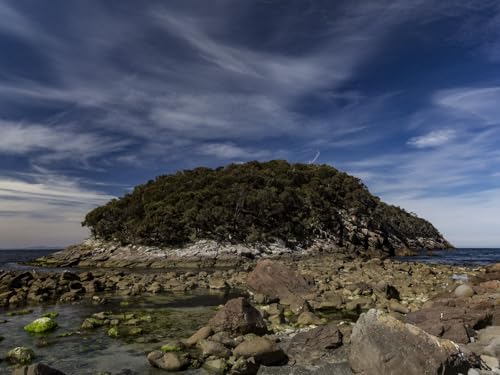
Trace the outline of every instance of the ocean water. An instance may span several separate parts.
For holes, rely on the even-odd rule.
[[[19,263],[26,262],[51,253],[61,250],[62,249],[0,249],[0,270],[12,270],[23,269],[28,268],[19,264]]]
[[[456,249],[433,251],[432,252],[426,251],[421,251],[418,255],[409,257],[400,257],[397,259],[412,262],[419,262],[433,264],[465,265],[475,266],[473,265],[486,265],[500,262],[500,248],[458,248]]]

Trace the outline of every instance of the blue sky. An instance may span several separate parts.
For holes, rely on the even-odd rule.
[[[327,163],[361,178],[375,195],[429,219],[457,246],[500,246],[500,4],[496,1],[337,1],[315,0],[196,1],[184,0],[138,2],[130,0],[115,1],[37,0],[0,0],[0,248],[77,243],[88,234],[79,225],[86,211],[157,175],[201,165],[214,166],[249,160],[287,159],[291,161]]]

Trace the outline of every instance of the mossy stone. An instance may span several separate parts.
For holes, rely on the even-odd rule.
[[[25,365],[29,365],[33,360],[35,356],[35,354],[32,349],[25,347],[16,347],[8,352],[6,355],[6,358],[8,362],[15,364]]]
[[[33,322],[25,326],[24,329],[26,332],[33,333],[40,333],[52,331],[58,327],[58,324],[52,319],[48,317],[43,317],[33,321]]]
[[[119,331],[117,327],[112,327],[108,329],[107,334],[109,337],[116,338],[119,336]]]

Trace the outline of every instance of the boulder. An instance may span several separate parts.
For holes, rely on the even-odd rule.
[[[179,353],[174,352],[170,352],[164,353],[158,350],[152,352],[148,354],[147,359],[151,366],[162,369],[168,371],[180,371],[188,368],[189,362],[186,357]]]
[[[206,326],[201,328],[190,337],[186,340],[186,345],[191,346],[196,345],[199,340],[208,338],[213,332],[212,328],[208,326]]]
[[[463,284],[464,285],[459,285],[454,291],[454,295],[457,297],[461,298],[466,297],[471,297],[475,294],[474,290],[470,286]]]
[[[399,375],[403,372],[407,375],[466,374],[469,368],[475,367],[476,363],[471,362],[476,359],[465,355],[454,342],[432,336],[416,326],[404,323],[380,311],[373,309],[361,315],[353,329],[351,340],[351,348],[349,356],[349,362],[354,373],[365,375]]]
[[[248,337],[233,350],[233,355],[238,358],[241,357],[247,359],[253,357],[256,363],[268,366],[283,364],[287,361],[287,357],[281,348],[273,341],[264,337],[254,336],[252,337]]]
[[[304,311],[298,316],[297,320],[297,324],[304,326],[311,325],[319,325],[323,323],[322,319],[318,317],[313,313],[308,311]]]
[[[226,348],[222,343],[209,340],[203,339],[198,341],[197,345],[199,349],[200,349],[202,353],[202,357],[206,358],[211,356],[219,358],[229,358],[230,354],[231,354],[230,350]]]
[[[319,361],[323,362],[334,355],[335,351],[343,345],[343,336],[335,324],[329,324],[329,325],[318,327],[305,332],[301,332],[295,335],[290,342],[286,351],[286,353],[291,360],[298,364],[305,365],[310,365],[315,364]],[[307,351],[303,349],[307,347]]]
[[[57,328],[58,324],[52,319],[48,317],[44,317],[37,319],[24,327],[24,331],[31,333],[41,333],[51,331]]]
[[[225,305],[209,322],[209,327],[215,332],[226,331],[235,334],[242,334],[253,333],[260,334],[266,332],[266,326],[260,312],[253,307],[245,298],[239,297],[228,301]]]
[[[39,363],[32,365],[14,369],[12,373],[12,375],[65,375],[64,373],[56,369],[50,367],[42,363]]]
[[[25,347],[17,347],[7,352],[6,356],[6,360],[12,364],[27,365],[31,364],[35,356],[35,354],[32,349]]]
[[[451,340],[458,343],[470,343],[470,338],[475,336],[475,330],[491,325],[493,316],[498,309],[493,300],[485,299],[477,295],[472,297],[458,298],[442,298],[434,300],[429,304],[423,308],[417,311],[409,313],[405,318],[405,322],[415,325],[433,335]]]
[[[247,286],[251,292],[265,296],[270,300],[291,300],[299,298],[308,299],[314,295],[314,287],[312,283],[304,277],[292,269],[279,262],[274,261],[267,259],[259,261],[254,270],[247,276]]]

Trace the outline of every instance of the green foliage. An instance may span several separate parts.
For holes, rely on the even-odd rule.
[[[360,180],[326,165],[289,164],[285,161],[276,160],[263,163],[255,161],[243,164],[233,164],[215,169],[201,168],[158,177],[153,181],[137,186],[133,192],[91,211],[86,217],[82,225],[89,226],[94,236],[107,240],[117,240],[125,244],[130,243],[161,246],[176,246],[202,239],[210,239],[240,243],[271,242],[279,239],[291,246],[307,246],[313,239],[326,238],[334,239],[340,243],[347,240],[342,215],[354,216],[365,223],[368,228],[408,238],[423,237],[436,237],[440,235],[431,224],[400,209],[383,203],[369,192]]]

